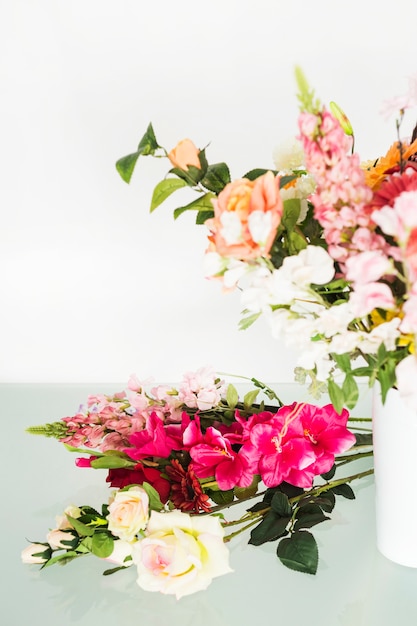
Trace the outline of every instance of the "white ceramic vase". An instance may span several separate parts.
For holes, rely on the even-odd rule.
[[[396,389],[389,390],[385,403],[382,404],[379,386],[375,385],[373,397],[373,428],[376,499],[376,521],[377,547],[384,556],[401,565],[417,568],[417,412],[406,407]]]

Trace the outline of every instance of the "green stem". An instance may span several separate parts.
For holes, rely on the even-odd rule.
[[[349,477],[337,479],[311,489],[311,490],[300,495],[289,499],[289,504],[294,504],[309,496],[318,496],[333,488],[373,474],[373,468],[362,472],[359,472]],[[233,533],[226,536],[225,540],[236,536],[248,528],[256,523],[270,510],[271,506],[267,506],[264,508],[254,512],[248,512],[239,519],[224,523],[224,526],[228,527],[242,524],[246,524],[246,525]],[[249,521],[249,525],[245,523]]]

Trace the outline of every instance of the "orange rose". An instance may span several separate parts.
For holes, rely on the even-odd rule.
[[[280,223],[283,211],[283,203],[279,189],[279,178],[274,176],[272,172],[268,172],[253,181],[245,178],[236,180],[228,184],[213,202],[215,216],[205,222],[211,233],[209,239],[215,246],[216,251],[222,256],[246,260],[268,255],[276,235],[277,228]]]
[[[200,151],[190,139],[184,139],[178,143],[176,147],[169,152],[168,157],[173,166],[185,171],[187,171],[189,166],[193,166],[199,169],[201,169],[200,161],[198,156]]]

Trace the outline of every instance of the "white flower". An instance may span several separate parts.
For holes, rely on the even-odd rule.
[[[229,553],[223,541],[224,531],[218,517],[208,516],[193,516],[177,511],[162,513],[152,511],[146,533],[146,537],[135,544],[132,558],[137,566],[138,575],[137,584],[146,591],[157,591],[167,594],[173,594],[178,598],[207,588],[213,578],[226,574],[232,571],[229,565]]]
[[[115,492],[112,500],[109,505],[108,526],[109,530],[117,537],[125,541],[131,542],[135,537],[139,531],[145,528],[148,520],[149,498],[145,490],[139,486],[134,486],[128,490]]]
[[[335,272],[333,259],[324,249],[319,246],[310,245],[301,251],[297,255],[286,257],[283,262],[282,269],[291,281],[296,285],[305,287],[314,284],[326,284],[332,280]]]
[[[385,322],[373,328],[370,333],[363,333],[360,345],[362,352],[371,354],[376,352],[381,344],[383,343],[388,351],[396,350],[396,341],[400,335],[399,326],[401,322],[400,318],[396,317],[388,322]]]
[[[272,211],[265,212],[258,210],[250,212],[248,219],[248,228],[254,242],[261,246],[265,244],[269,237],[272,229]]]
[[[287,172],[304,167],[304,152],[300,141],[293,137],[282,142],[275,148],[273,154],[273,161],[276,169],[281,172]]]
[[[47,540],[53,550],[58,549],[69,549],[69,545],[63,542],[69,542],[75,539],[75,535],[68,531],[63,531],[59,529],[55,529],[50,531],[47,535]]]
[[[354,318],[351,308],[348,302],[346,302],[327,308],[323,307],[319,313],[316,322],[317,333],[325,335],[325,337],[329,338],[339,333],[345,333],[349,324]]]
[[[220,215],[220,220],[222,227],[220,233],[227,245],[232,245],[237,243],[241,241],[242,233],[242,223],[240,217],[236,212],[229,211],[225,211]]]

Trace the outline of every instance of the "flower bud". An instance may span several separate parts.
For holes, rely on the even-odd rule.
[[[173,166],[185,171],[187,171],[189,166],[193,166],[200,170],[201,168],[199,157],[200,150],[198,149],[190,139],[184,139],[178,143],[176,147],[169,152],[168,157]]]
[[[336,103],[332,101],[329,105],[330,110],[334,117],[337,119],[346,135],[353,136],[353,129],[349,119],[341,108]]]

